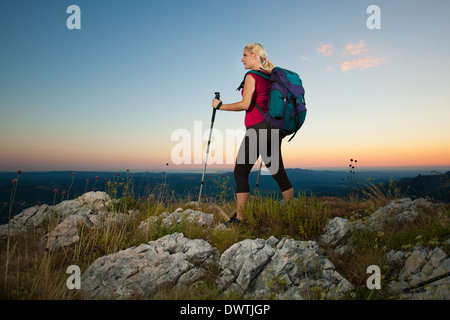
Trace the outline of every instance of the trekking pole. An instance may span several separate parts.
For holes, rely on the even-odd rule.
[[[208,156],[212,133],[213,125],[215,120],[216,108],[213,108],[213,111],[211,121],[211,125],[210,129],[209,138],[207,146],[206,154],[201,183],[199,194],[199,197],[197,203],[197,209],[198,211],[199,207],[201,199],[202,190],[204,182],[204,178],[206,169]],[[220,100],[220,94],[219,92],[215,92],[215,99]]]
[[[256,185],[254,192],[255,197],[256,196],[257,188],[258,190],[260,176],[262,167],[262,157],[260,161],[260,166],[257,178]]]

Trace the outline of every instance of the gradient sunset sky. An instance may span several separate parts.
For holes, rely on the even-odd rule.
[[[190,133],[194,160],[194,126],[201,121],[203,138],[201,153],[204,157],[212,112],[211,103],[215,91],[220,91],[224,104],[238,101],[241,95],[236,90],[245,73],[241,60],[243,49],[248,42],[262,43],[274,64],[297,72],[303,80],[308,111],[306,122],[292,142],[283,141],[284,162],[287,168],[346,168],[350,158],[358,159],[360,168],[406,166],[450,167],[450,44],[448,40],[450,0],[432,0],[254,1],[199,1],[195,0],[165,1],[42,0],[38,1],[2,0],[0,7],[0,171],[71,170],[167,170],[178,171],[191,169],[202,171],[203,165],[174,164],[171,151],[181,142],[172,140],[172,133],[181,129]],[[244,112],[217,111],[214,127],[225,138],[227,129],[236,132],[244,130]],[[71,16],[65,11],[73,3],[81,8],[81,30],[68,30],[66,20]],[[370,30],[365,23],[370,16],[366,11],[370,5],[378,5],[381,10],[381,30]],[[222,145],[225,163],[225,146],[236,150],[239,138]],[[207,169],[232,168],[232,164],[211,164]]]

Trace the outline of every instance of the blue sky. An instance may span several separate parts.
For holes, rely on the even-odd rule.
[[[171,141],[171,133],[182,127],[193,133],[194,121],[203,121],[203,131],[209,130],[213,92],[220,91],[223,102],[236,102],[241,96],[236,90],[245,73],[240,61],[244,46],[252,41],[263,44],[271,60],[277,65],[297,72],[302,77],[306,91],[308,117],[300,133],[290,142],[282,142],[286,167],[345,167],[350,158],[358,158],[361,166],[374,167],[399,166],[450,166],[449,90],[450,76],[450,46],[448,41],[450,2],[437,0],[427,1],[356,1],[100,1],[40,1],[4,0],[0,5],[0,151],[0,171],[18,170],[159,170],[171,162],[171,151],[177,142]],[[244,129],[244,112],[218,112],[214,126],[219,131]],[[81,8],[81,30],[68,30],[66,8],[73,3]],[[366,25],[368,5],[377,4],[381,10],[381,30],[369,30]],[[172,165],[171,170],[202,169],[202,165]]]

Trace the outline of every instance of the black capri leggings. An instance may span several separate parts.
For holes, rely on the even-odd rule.
[[[278,129],[273,128],[266,120],[247,128],[246,133],[239,149],[234,170],[234,175],[236,183],[236,193],[245,193],[250,192],[250,188],[248,178],[251,170],[260,154],[266,166],[274,179],[278,183],[281,193],[293,187],[288,178],[283,164],[281,152],[281,145],[282,137],[278,133]]]

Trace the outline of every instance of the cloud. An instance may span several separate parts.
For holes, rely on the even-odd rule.
[[[336,50],[333,45],[322,44],[324,45],[320,45],[317,49],[318,52],[325,56],[329,56],[333,55],[336,51]]]
[[[301,60],[308,61],[313,61],[313,59],[308,57],[303,57],[305,56],[301,57]]]
[[[364,70],[378,66],[386,62],[386,58],[376,58],[365,57],[355,60],[342,62],[340,65],[342,71],[348,71],[352,69],[355,69]]]
[[[363,40],[362,40],[358,43],[351,43],[347,44],[344,50],[341,54],[342,55],[358,55],[364,52],[368,52],[369,51],[366,47],[366,42]]]
[[[326,57],[334,56],[335,61],[329,61],[334,65],[326,67],[326,71],[331,72],[340,68],[341,71],[358,70],[364,70],[376,67],[385,63],[386,63],[387,59],[383,57],[374,57],[371,54],[367,44],[365,40],[360,40],[360,41],[346,44],[343,51],[339,54],[336,54],[337,51],[333,44],[319,44],[316,50],[322,55]],[[306,60],[310,58],[302,57],[302,60]]]

